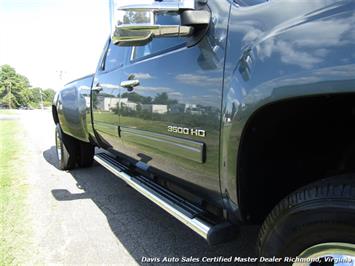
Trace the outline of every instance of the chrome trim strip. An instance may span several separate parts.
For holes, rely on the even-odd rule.
[[[143,139],[145,140],[144,145],[152,148],[157,149],[170,154],[174,156],[178,156],[195,162],[202,163],[204,162],[205,154],[205,144],[202,142],[187,139],[180,137],[176,137],[165,134],[157,133],[152,132],[133,128],[120,127],[122,140],[128,142],[132,142],[136,143],[141,144]]]
[[[197,153],[202,153],[203,143],[175,137],[167,135],[140,130],[121,127],[121,130],[123,133],[132,134],[158,142],[162,142],[178,146],[185,149],[190,150]]]
[[[199,218],[195,218],[191,219],[176,209],[168,203],[134,181],[132,177],[123,171],[118,169],[108,162],[96,155],[95,154],[94,159],[96,161],[104,167],[115,175],[120,178],[137,191],[150,200],[169,213],[205,239],[208,240],[208,235],[212,227],[212,226],[207,223]]]

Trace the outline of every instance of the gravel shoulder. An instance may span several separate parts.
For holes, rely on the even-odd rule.
[[[226,244],[211,247],[201,238],[174,218],[136,192],[102,167],[98,165],[85,169],[78,169],[68,172],[63,172],[57,169],[54,142],[54,125],[51,118],[51,113],[47,111],[22,111],[20,115],[25,131],[24,137],[30,154],[24,158],[24,162],[27,166],[27,177],[29,188],[28,204],[32,222],[33,238],[33,253],[35,264],[55,264],[78,265],[84,264],[117,265],[138,265],[155,263],[143,263],[144,258],[174,258],[191,257],[200,258],[204,257],[255,256],[254,251],[257,228],[253,227],[243,228],[237,240]]]

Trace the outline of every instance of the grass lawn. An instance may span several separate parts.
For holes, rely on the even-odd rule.
[[[23,151],[23,145],[21,142],[21,123],[17,120],[0,120],[0,265],[16,265],[25,263],[24,258],[27,254],[26,247],[26,243],[29,239],[29,232],[25,224],[25,202],[27,191],[27,187],[24,181],[25,179],[24,173],[25,171],[21,158],[21,154]]]
[[[0,109],[0,114],[7,115],[9,115],[16,114],[17,110],[11,109]]]

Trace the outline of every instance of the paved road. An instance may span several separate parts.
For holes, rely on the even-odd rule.
[[[213,247],[208,246],[205,241],[174,218],[146,199],[99,165],[86,169],[78,169],[68,172],[59,171],[56,166],[57,162],[54,145],[54,127],[49,111],[21,111],[21,120],[25,128],[25,139],[30,148],[24,161],[27,165],[30,188],[28,203],[31,209],[32,225],[34,232],[34,254],[39,262],[46,264],[104,264],[119,265],[156,264],[141,262],[145,258],[174,258],[191,257],[200,258],[204,257],[255,256],[254,251],[257,228],[253,227],[244,227],[236,241]]]
[[[18,120],[20,117],[17,115],[16,115],[0,114],[0,121],[5,120]]]

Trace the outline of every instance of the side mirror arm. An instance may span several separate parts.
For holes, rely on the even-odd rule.
[[[130,24],[129,26],[125,25],[121,25],[116,27],[114,32],[112,36],[112,43],[122,46],[140,46],[145,45],[150,42],[153,38],[162,37],[182,37],[191,36],[193,32],[193,27],[188,26],[172,25],[154,25]]]
[[[176,1],[168,1],[164,2],[155,1],[154,3],[150,4],[135,4],[119,5],[118,8],[119,10],[130,11],[145,11],[149,10],[150,11],[163,13],[168,12],[180,12],[184,10],[190,9],[191,10],[195,9],[195,0],[180,0]]]

